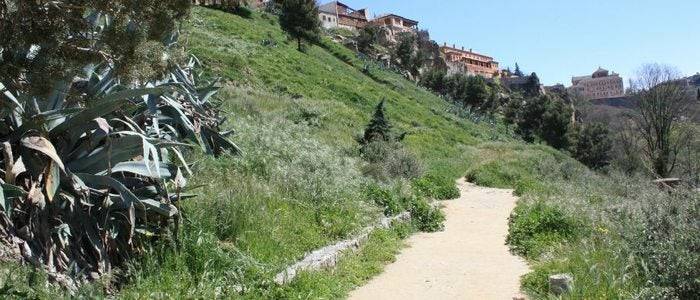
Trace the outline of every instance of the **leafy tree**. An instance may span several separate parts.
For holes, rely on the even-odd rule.
[[[515,65],[515,70],[513,74],[519,77],[521,77],[525,76],[523,72],[521,70],[517,62]]]
[[[529,97],[533,97],[537,96],[541,94],[540,85],[540,81],[536,73],[533,72],[528,78],[527,82],[524,87],[524,90],[525,96]]]
[[[372,118],[366,128],[364,132],[364,136],[360,141],[361,144],[367,144],[374,141],[383,141],[387,142],[391,140],[392,136],[391,131],[392,127],[389,122],[385,115],[386,114],[385,105],[385,100],[382,100],[376,107]]]
[[[490,95],[489,88],[485,80],[479,76],[473,76],[462,74],[456,74],[448,78],[448,95],[454,100],[471,107],[479,108],[488,101]]]
[[[422,75],[421,79],[420,84],[425,87],[440,95],[445,95],[448,91],[448,77],[446,71],[441,70],[433,68],[428,71]]]
[[[372,23],[371,23],[359,30],[359,34],[357,38],[357,43],[358,51],[365,54],[371,54],[373,47],[379,40],[380,35],[383,31],[382,27]]]
[[[507,114],[511,118],[509,121],[517,125],[517,133],[521,135],[526,141],[533,142],[539,139],[545,142],[551,146],[558,149],[567,149],[569,146],[569,141],[568,132],[570,128],[571,118],[571,108],[561,100],[548,95],[537,96],[526,100],[521,104],[516,103],[516,105],[514,113]]]
[[[613,145],[608,127],[606,125],[599,123],[593,123],[595,124],[586,125],[581,129],[577,129],[575,136],[575,140],[572,151],[571,151],[576,159],[593,169],[600,169],[610,164],[611,158],[610,149],[611,151]]]
[[[483,77],[479,76],[469,76],[467,80],[467,88],[465,92],[465,98],[463,101],[466,105],[479,108],[485,103],[487,102],[490,95],[489,89],[487,84]]]
[[[290,36],[297,40],[298,51],[302,51],[302,40],[313,43],[320,41],[320,32],[321,24],[318,17],[319,11],[315,0],[284,0],[281,5],[280,25]]]

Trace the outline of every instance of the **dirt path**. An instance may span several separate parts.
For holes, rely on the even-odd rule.
[[[510,299],[519,294],[519,277],[529,271],[526,263],[520,258],[509,253],[505,240],[508,227],[507,218],[514,207],[517,199],[510,190],[504,190],[479,187],[461,180],[457,183],[462,193],[459,199],[445,202],[444,211],[446,215],[445,230],[437,233],[420,233],[408,239],[408,247],[399,254],[395,262],[387,266],[383,273],[350,294],[350,299],[427,299],[431,300],[454,299]]]

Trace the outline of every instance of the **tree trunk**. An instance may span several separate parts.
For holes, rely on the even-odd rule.
[[[301,38],[297,38],[298,46],[298,51],[300,51],[301,53],[302,49]]]

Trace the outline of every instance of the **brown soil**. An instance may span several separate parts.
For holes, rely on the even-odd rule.
[[[462,196],[456,200],[444,202],[444,211],[446,215],[445,230],[437,233],[421,233],[413,236],[407,240],[408,247],[399,254],[395,262],[387,266],[383,273],[349,295],[351,299],[510,299],[519,294],[519,277],[528,272],[528,267],[522,259],[510,253],[505,243],[508,226],[507,218],[515,206],[517,199],[510,190],[495,189],[479,187],[460,180],[458,184]]]

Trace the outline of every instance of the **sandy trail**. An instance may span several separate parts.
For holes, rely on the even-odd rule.
[[[528,272],[528,267],[522,259],[511,254],[504,242],[508,228],[507,219],[517,200],[512,191],[479,187],[461,180],[457,183],[462,194],[459,199],[444,202],[444,211],[446,215],[445,230],[437,233],[421,233],[413,236],[407,240],[408,247],[399,254],[395,262],[387,266],[383,273],[350,294],[350,299],[428,299],[432,300],[453,299],[510,299],[519,294],[519,277]]]

